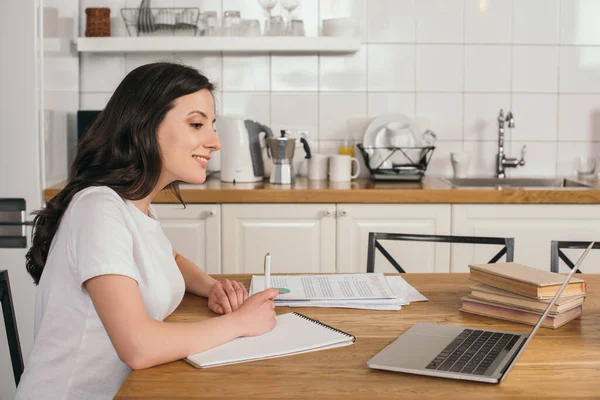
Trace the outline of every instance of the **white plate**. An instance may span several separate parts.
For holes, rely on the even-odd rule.
[[[384,114],[372,120],[368,126],[363,137],[363,145],[365,148],[370,147],[391,147],[385,128],[390,122],[407,124],[413,135],[415,146],[420,146],[420,139],[419,130],[414,120],[403,114],[397,113],[392,114]],[[401,164],[410,163],[407,157],[397,150],[391,161],[395,164]],[[379,157],[375,157],[375,162],[371,162],[371,168],[375,168],[387,154],[382,154],[383,158]],[[383,152],[390,151],[383,149],[385,150],[378,150],[379,153]],[[385,164],[382,168],[389,168]]]

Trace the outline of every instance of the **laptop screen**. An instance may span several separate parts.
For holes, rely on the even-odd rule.
[[[567,285],[573,275],[579,268],[581,264],[586,257],[588,253],[594,246],[595,242],[591,242],[590,244],[582,254],[579,258],[576,263],[551,301],[537,323],[534,327],[521,347],[514,357],[508,365],[508,368],[504,372],[502,379],[510,369],[515,363],[518,357],[520,356],[524,349],[533,337],[550,311],[550,310],[560,296],[562,292]]]

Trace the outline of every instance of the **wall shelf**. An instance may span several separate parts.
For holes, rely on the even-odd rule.
[[[265,53],[271,52],[280,53],[353,53],[359,50],[362,40],[358,37],[228,37],[196,37],[170,36],[152,37],[147,36],[143,37],[119,37],[93,38],[81,37],[76,40],[77,52],[103,52],[107,53],[122,52],[224,52]]]

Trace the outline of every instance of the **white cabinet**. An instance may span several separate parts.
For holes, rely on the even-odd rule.
[[[336,204],[222,204],[223,273],[264,273],[264,254],[271,253],[273,273],[291,272],[296,273],[335,273],[335,246]]]
[[[221,206],[217,204],[188,204],[185,209],[179,204],[154,204],[153,206],[160,221],[162,229],[170,241],[175,251],[189,259],[209,274],[221,274]]]
[[[450,235],[451,205],[391,204],[337,204],[337,272],[357,273],[366,271],[369,232],[427,234]],[[387,241],[380,242],[406,272],[449,272],[449,244],[425,242]],[[375,272],[397,272],[393,266],[386,260],[380,252],[376,250],[375,265]]]
[[[515,262],[550,271],[550,241],[555,240],[569,240],[573,241],[600,240],[600,205],[452,205],[452,235],[461,235],[513,237],[515,241]],[[463,245],[452,245],[452,255],[451,272],[468,272],[468,263],[487,263],[500,248],[499,246]],[[600,251],[595,250],[590,253],[582,266],[582,272],[600,273]],[[575,262],[583,250],[565,250],[566,254]],[[560,262],[561,272],[569,270],[564,263]]]

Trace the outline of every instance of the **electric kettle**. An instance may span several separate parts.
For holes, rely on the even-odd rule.
[[[281,130],[281,137],[271,137],[266,139],[268,156],[273,159],[273,167],[270,176],[270,183],[275,184],[290,184],[294,183],[295,175],[293,165],[293,161],[296,144],[296,139],[289,136],[287,130]],[[306,153],[306,158],[311,158],[311,152],[306,138],[300,138]]]
[[[258,122],[242,117],[232,116],[220,116],[216,122],[218,135],[221,142],[220,159],[220,180],[224,182],[258,182],[262,181],[265,173],[261,147],[260,142],[260,135],[264,133],[264,138],[274,137],[271,129],[267,126]]]

